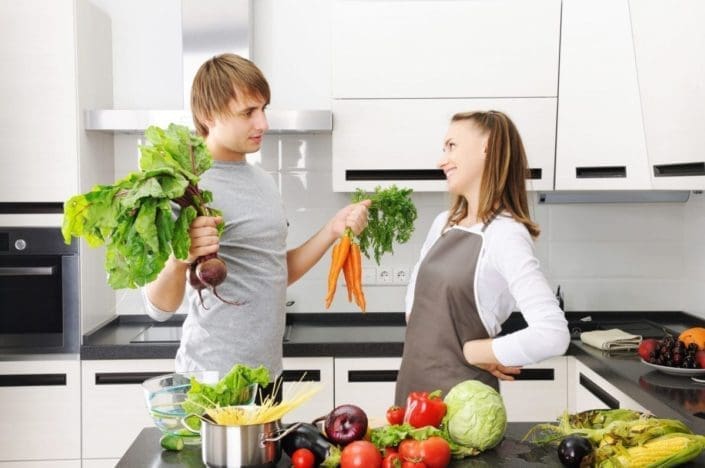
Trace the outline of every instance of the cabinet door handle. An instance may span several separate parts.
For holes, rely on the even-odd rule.
[[[701,176],[705,175],[705,162],[695,162],[691,163],[682,163],[658,165],[653,166],[654,177],[668,177],[691,176]]]
[[[281,375],[281,380],[284,382],[289,382],[308,381],[321,382],[321,371],[317,369],[310,369],[308,370],[284,370]]]
[[[542,168],[530,168],[527,170],[527,174],[526,178],[529,179],[534,180],[538,180],[542,179]]]
[[[532,368],[528,369],[521,369],[520,374],[514,376],[514,380],[531,381],[551,381],[555,380],[555,370],[552,368]]]
[[[610,395],[603,389],[583,374],[581,372],[579,375],[579,381],[580,385],[605,404],[611,409],[618,409],[620,406],[619,401]]]
[[[583,179],[614,178],[626,178],[626,166],[597,166],[595,167],[576,167],[576,178]]]
[[[0,387],[13,387],[36,386],[65,386],[67,381],[66,374],[10,374],[6,375],[0,375]]]
[[[348,181],[363,181],[378,180],[382,181],[389,180],[445,180],[445,175],[442,170],[432,169],[393,169],[389,170],[381,169],[376,170],[372,169],[366,170],[345,170],[345,179]]]
[[[352,370],[348,372],[348,382],[396,382],[398,373],[398,370]]]
[[[114,373],[96,373],[95,378],[95,385],[137,384],[142,384],[146,379],[172,373],[170,372],[116,372]]]
[[[41,267],[0,267],[0,276],[51,276],[54,274],[55,266],[43,266]]]

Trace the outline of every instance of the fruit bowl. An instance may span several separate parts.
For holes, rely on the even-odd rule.
[[[187,414],[182,405],[187,399],[187,393],[191,387],[190,378],[195,377],[200,383],[213,384],[218,382],[222,376],[219,371],[200,371],[198,372],[168,374],[151,378],[144,381],[142,386],[148,410],[156,426],[165,434],[181,436],[186,444],[195,444],[200,443],[200,435],[192,432],[183,425],[182,418]],[[253,384],[244,389],[237,404],[248,405],[253,403],[257,392],[258,384]]]
[[[642,359],[641,360],[642,363],[659,371],[666,374],[677,376],[684,376],[688,377],[697,376],[705,376],[705,369],[699,368],[694,369],[690,368],[685,368],[673,367],[649,363],[649,362]]]

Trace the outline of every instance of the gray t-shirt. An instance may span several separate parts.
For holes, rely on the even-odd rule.
[[[175,365],[177,372],[200,370],[216,370],[227,373],[237,363],[252,366],[265,365],[274,377],[282,372],[282,342],[285,325],[285,309],[287,278],[286,247],[287,224],[281,197],[272,177],[260,168],[245,162],[216,162],[203,175],[198,187],[212,192],[214,196],[212,206],[222,211],[225,228],[220,240],[219,256],[228,266],[228,277],[216,290],[223,299],[243,304],[233,305],[222,302],[206,290],[202,291],[205,308],[201,306],[197,292],[187,284],[186,297],[181,310],[187,311]],[[173,315],[159,310],[145,300],[148,314],[158,320],[165,320]]]

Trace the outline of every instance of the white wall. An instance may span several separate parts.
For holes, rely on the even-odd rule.
[[[534,206],[534,214],[544,231],[537,244],[537,253],[552,285],[562,284],[568,310],[686,310],[705,315],[705,250],[699,246],[705,226],[705,203],[702,195],[694,195],[687,204],[611,204]],[[253,57],[267,75],[273,90],[272,108],[330,108],[330,2],[326,0],[256,0],[255,8]],[[170,0],[153,0],[149,2],[101,0],[113,14],[113,30],[115,83],[114,98],[116,107],[164,107],[180,98],[180,61],[174,57],[180,52],[179,15]],[[292,248],[301,243],[348,201],[348,195],[331,192],[331,135],[287,136],[268,135],[260,153],[251,157],[274,176],[284,198],[290,223],[289,244]],[[384,259],[385,264],[411,267],[415,261],[433,216],[447,207],[447,196],[440,193],[420,193],[413,196],[420,214],[414,236],[409,243],[397,249],[394,256]],[[289,298],[296,301],[291,311],[309,312],[323,311],[328,257],[289,289]],[[368,286],[366,290],[369,311],[402,311],[405,287]],[[120,176],[137,166],[136,136],[121,136],[115,138],[116,176]],[[140,76],[139,83],[125,77],[128,62],[149,68],[156,64],[137,56],[158,49],[166,58],[158,66],[176,68],[155,73],[131,70]],[[141,303],[136,293],[119,291],[117,309],[119,313],[142,313]],[[150,26],[137,35],[142,40],[124,39],[123,34],[135,34],[132,9],[138,9],[137,22]],[[332,308],[336,311],[354,311],[340,295]],[[161,12],[160,22],[142,21]],[[166,75],[179,78],[161,86]]]

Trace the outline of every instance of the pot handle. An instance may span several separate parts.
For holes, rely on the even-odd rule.
[[[293,424],[284,430],[280,429],[269,434],[260,433],[260,448],[264,448],[266,443],[273,442],[277,442],[298,428],[303,423],[299,422]],[[269,437],[274,434],[276,434],[272,437]]]
[[[195,434],[200,434],[200,430],[197,430],[191,427],[187,421],[188,418],[192,417],[196,417],[206,422],[212,423],[212,420],[209,419],[201,415],[193,413],[190,413],[182,417],[180,421],[183,426],[189,431]]]

